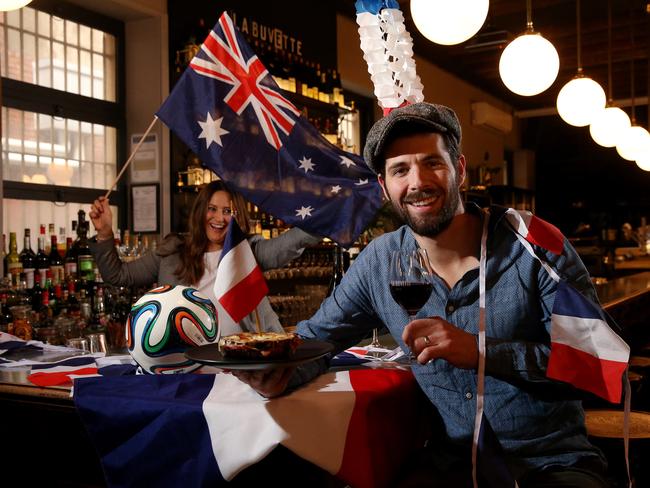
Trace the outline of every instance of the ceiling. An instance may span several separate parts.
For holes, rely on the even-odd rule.
[[[435,44],[421,36],[411,19],[409,0],[398,0],[405,17],[407,29],[413,37],[415,53],[478,87],[511,104],[522,115],[543,114],[553,109],[558,92],[577,72],[577,45],[576,0],[532,0],[532,19],[535,30],[551,41],[558,51],[560,59],[560,72],[554,84],[543,93],[530,97],[519,96],[509,91],[501,81],[498,71],[499,58],[507,43],[523,33],[526,27],[526,0],[490,0],[488,16],[482,28],[472,39],[455,46],[444,46]],[[612,19],[611,24],[612,47],[611,52],[611,95],[614,100],[626,101],[629,106],[632,92],[632,62],[634,66],[634,93],[636,100],[636,117],[647,122],[649,73],[648,61],[650,50],[650,0],[611,0]],[[597,80],[609,96],[608,71],[608,0],[586,0],[581,2],[581,58],[584,74]],[[337,4],[343,13],[354,17],[353,2],[340,0]]]

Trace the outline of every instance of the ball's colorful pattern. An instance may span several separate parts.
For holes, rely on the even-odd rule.
[[[184,352],[187,348],[216,342],[219,337],[215,307],[209,299],[203,296],[195,289],[190,287],[165,285],[151,290],[144,295],[133,305],[126,324],[127,348],[134,359],[146,373],[179,373],[190,372],[202,366],[184,357]]]

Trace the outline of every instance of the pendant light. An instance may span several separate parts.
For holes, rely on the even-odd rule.
[[[630,76],[631,102],[631,127],[623,131],[616,145],[617,152],[622,158],[630,161],[641,160],[645,161],[650,153],[650,133],[644,128],[636,124],[635,109],[635,80],[634,57],[634,46],[635,48],[633,13],[630,9],[631,30],[630,28],[631,44],[632,48],[631,53],[630,67],[631,71]]]
[[[608,100],[607,107],[597,113],[590,125],[589,129],[592,139],[598,144],[604,147],[614,147],[619,139],[623,131],[630,127],[631,123],[627,114],[620,108],[613,106],[612,85],[612,59],[611,8],[611,0],[608,0]]]
[[[560,91],[557,98],[557,105],[558,113],[564,121],[571,125],[581,127],[589,125],[597,113],[605,107],[606,101],[606,97],[603,89],[597,82],[588,77],[584,76],[581,63],[580,10],[580,0],[576,0],[577,30],[577,59],[578,67],[576,76],[564,86]]]
[[[422,35],[434,43],[445,45],[452,45],[461,43],[475,35],[482,26],[486,19],[489,7],[489,0],[461,0],[447,1],[411,0],[411,15],[414,23]]]
[[[530,96],[538,94],[549,88],[556,79],[559,69],[559,57],[554,45],[539,33],[534,31],[531,10],[531,0],[526,0],[527,18],[526,32],[515,39],[502,52],[499,63],[499,71],[502,81],[510,91],[523,96]]]
[[[33,0],[0,0],[0,11],[9,11],[19,9],[29,4]]]

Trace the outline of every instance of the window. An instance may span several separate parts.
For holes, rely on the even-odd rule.
[[[57,230],[64,226],[68,232],[79,208],[88,209],[88,204],[108,189],[119,170],[118,162],[123,160],[125,116],[123,97],[122,49],[124,36],[123,25],[119,22],[59,1],[39,0],[28,7],[9,12],[0,12],[0,70],[2,77],[2,153],[4,196],[3,207],[3,232],[16,231],[19,238],[25,228],[31,228],[35,236],[40,224],[54,223]],[[124,189],[120,186],[111,195],[111,203],[124,212]]]

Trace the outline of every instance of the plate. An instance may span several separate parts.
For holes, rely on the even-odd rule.
[[[303,340],[299,345],[291,356],[287,358],[264,359],[256,358],[247,359],[245,358],[226,358],[218,348],[217,343],[195,347],[185,351],[185,356],[189,359],[199,363],[213,366],[225,369],[238,370],[267,370],[283,366],[295,366],[318,359],[333,351],[334,347],[331,343],[318,340]]]

